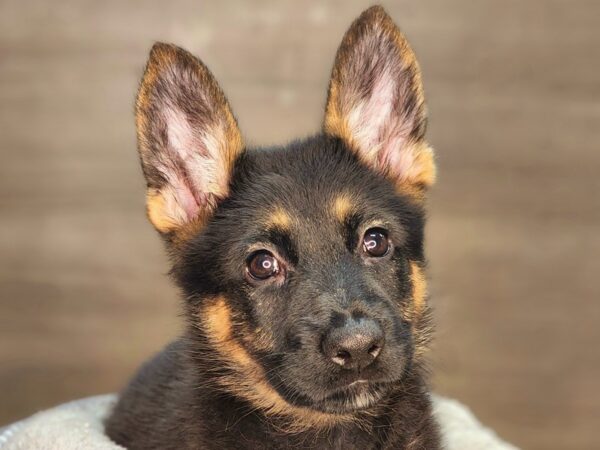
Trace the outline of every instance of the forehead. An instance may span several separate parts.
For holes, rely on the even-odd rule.
[[[377,208],[378,204],[395,197],[393,185],[358,162],[354,155],[338,140],[321,136],[293,143],[286,147],[250,150],[240,162],[240,167],[235,176],[232,197],[236,206],[248,209],[253,209],[263,214],[268,212],[274,221],[285,222],[292,214],[305,221],[326,219],[330,216],[342,216],[354,210],[360,209],[364,212]]]
[[[352,217],[361,221],[389,221],[414,216],[415,212],[410,200],[395,192],[394,185],[359,162],[348,148],[339,140],[322,136],[293,143],[286,147],[250,150],[239,162],[233,179],[231,196],[226,209],[229,218],[249,228],[280,227],[300,232],[336,230],[338,224]]]

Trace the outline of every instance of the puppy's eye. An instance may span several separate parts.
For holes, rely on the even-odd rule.
[[[363,238],[363,250],[368,256],[375,257],[381,257],[385,256],[388,252],[390,247],[390,243],[386,231],[380,228],[373,228],[368,230],[367,230]]]
[[[256,280],[265,280],[276,275],[280,272],[279,262],[271,253],[265,250],[260,250],[251,255],[247,262],[247,270],[249,275]]]

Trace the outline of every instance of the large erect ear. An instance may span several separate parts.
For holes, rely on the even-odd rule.
[[[324,132],[343,139],[364,163],[388,177],[397,185],[423,189],[433,184],[435,177],[435,168],[432,151],[424,139],[426,124],[426,111],[420,70],[414,54],[405,38],[381,6],[374,6],[365,11],[351,26],[345,35],[337,53],[330,83],[324,125]]]
[[[201,61],[186,51],[173,45],[157,43],[152,48],[136,101],[136,115],[138,144],[143,170],[147,183],[147,207],[150,220],[161,233],[169,233],[192,221],[205,219],[214,209],[218,201],[226,197],[234,162],[244,147],[237,124],[224,95],[213,76]]]

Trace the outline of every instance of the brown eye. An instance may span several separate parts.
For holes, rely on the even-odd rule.
[[[250,276],[257,280],[264,280],[269,278],[278,274],[280,270],[278,260],[269,252],[265,250],[260,250],[249,257],[247,264],[247,269]]]
[[[374,228],[367,230],[363,238],[363,249],[366,254],[372,257],[382,257],[386,255],[390,247],[389,240],[386,231],[380,228]]]

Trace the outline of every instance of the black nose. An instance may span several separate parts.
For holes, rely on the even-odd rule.
[[[335,363],[347,369],[361,369],[366,367],[372,363],[379,355],[384,345],[384,336],[383,331],[377,322],[371,319],[364,318],[358,321],[354,320],[349,321],[342,327],[332,329],[326,336],[323,342],[323,353]]]

